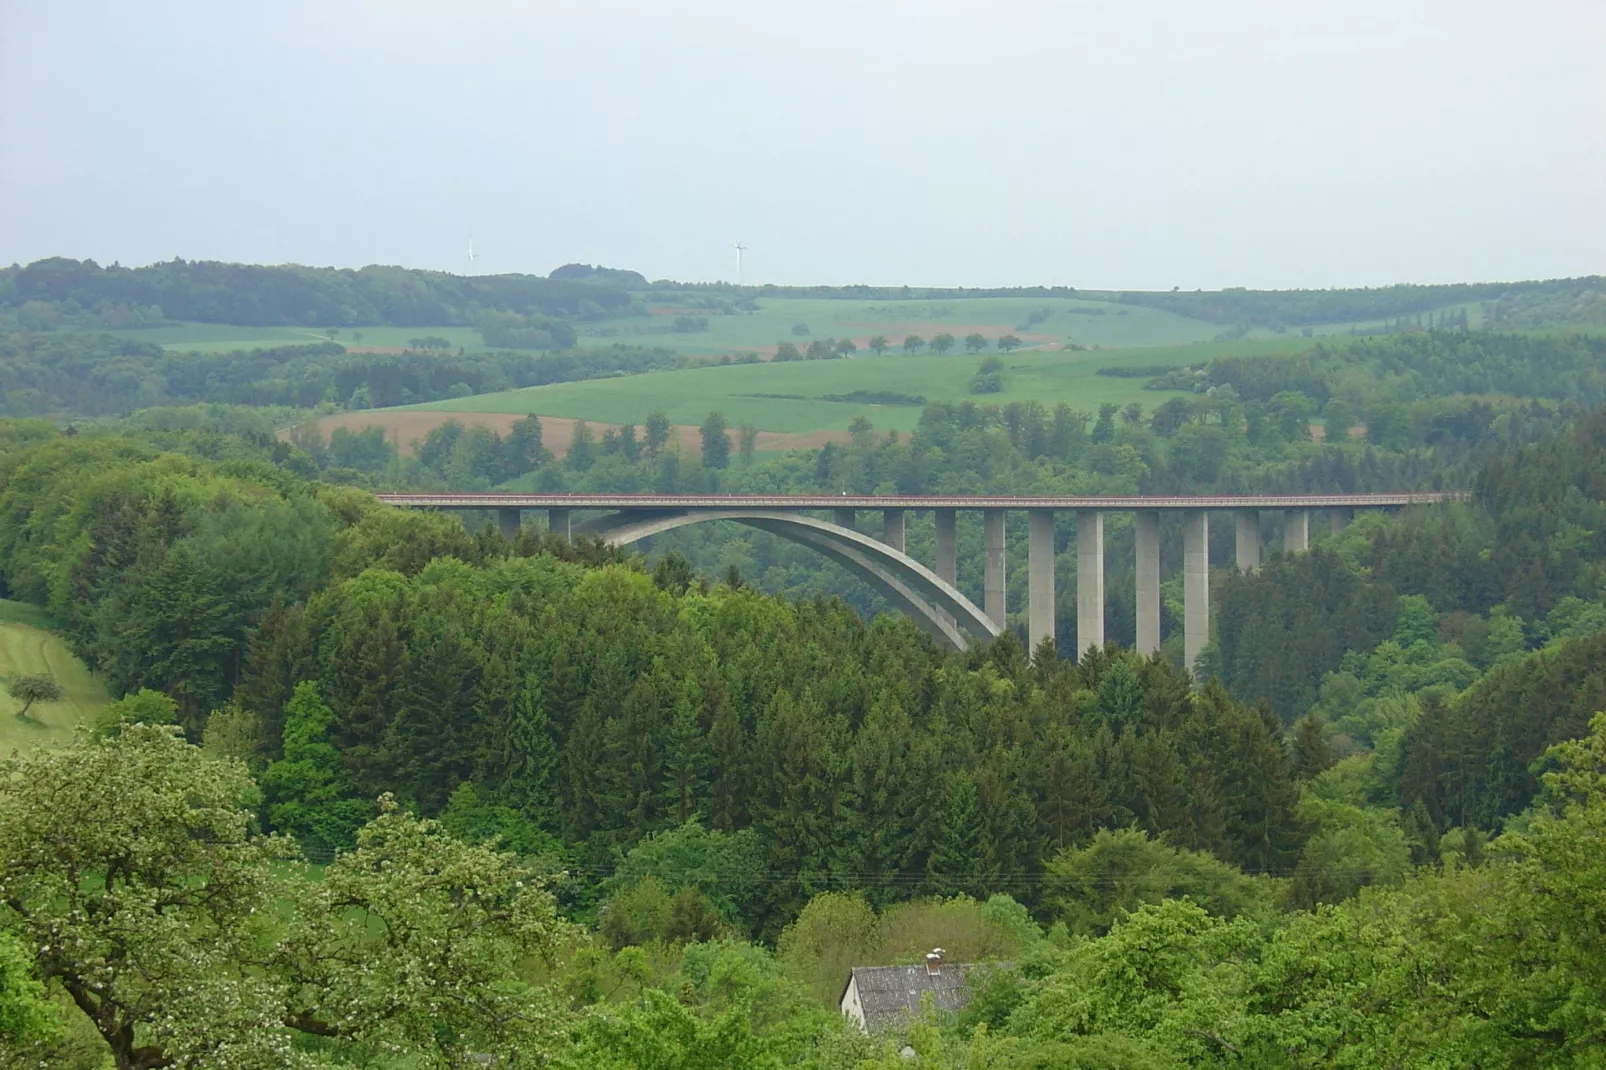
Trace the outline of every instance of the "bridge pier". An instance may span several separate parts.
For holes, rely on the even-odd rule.
[[[497,510],[499,532],[502,538],[509,541],[517,540],[521,522],[521,510],[517,508],[502,508]]]
[[[1160,546],[1159,513],[1153,510],[1140,510],[1135,513],[1136,585],[1136,651],[1140,656],[1149,657],[1160,649]]]
[[[1306,552],[1309,544],[1309,512],[1305,510],[1292,510],[1284,513],[1284,551],[1290,553]]]
[[[548,531],[557,534],[566,542],[571,540],[571,511],[566,508],[548,508]]]
[[[1184,668],[1193,673],[1198,657],[1209,641],[1209,527],[1207,510],[1200,509],[1184,512]]]
[[[900,553],[905,552],[906,534],[905,510],[888,508],[883,511],[883,534],[882,541]]]
[[[833,512],[834,524],[854,531],[856,522],[856,510],[851,508],[836,508]]]
[[[984,613],[1001,629],[1005,626],[1006,614],[1006,567],[1005,514],[1003,509],[986,509],[984,513]]]
[[[1236,528],[1236,564],[1239,569],[1248,572],[1257,571],[1260,565],[1261,553],[1259,512],[1251,510],[1240,510],[1234,512]]]
[[[1328,510],[1331,533],[1340,534],[1347,526],[1352,518],[1352,509],[1340,507]]]
[[[1055,604],[1054,512],[1043,509],[1030,509],[1028,514],[1028,639],[1033,654],[1044,639],[1055,640]]]
[[[1076,515],[1077,564],[1077,628],[1075,653],[1078,657],[1090,647],[1100,648],[1104,646],[1104,611],[1105,605],[1103,513],[1095,511],[1079,511]]]
[[[933,511],[934,529],[934,570],[938,577],[951,585],[957,585],[957,538],[956,509],[937,509]]]

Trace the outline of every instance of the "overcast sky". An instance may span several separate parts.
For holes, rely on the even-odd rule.
[[[171,258],[466,269],[471,233],[482,272],[545,272],[566,261],[598,262],[682,280],[734,278],[734,238],[747,243],[747,282],[1009,285],[1151,288],[1328,286],[1568,276],[1606,272],[1606,10],[1604,0],[1212,0],[786,0],[137,0],[0,0],[0,263],[59,255],[136,264]]]

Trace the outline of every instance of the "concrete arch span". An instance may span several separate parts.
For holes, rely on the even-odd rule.
[[[813,517],[792,512],[735,509],[679,512],[623,512],[590,520],[574,528],[574,533],[593,535],[618,547],[683,526],[715,520],[730,520],[763,530],[821,552],[850,569],[946,646],[963,652],[972,639],[989,639],[998,636],[1001,629],[963,594],[912,557],[862,533]]]

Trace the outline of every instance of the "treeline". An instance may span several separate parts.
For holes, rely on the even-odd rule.
[[[334,342],[222,352],[182,352],[132,339],[102,334],[49,333],[0,335],[0,387],[7,412],[14,416],[53,414],[72,416],[125,415],[140,409],[173,404],[209,403],[308,408],[327,403],[355,409],[416,403],[528,386],[675,367],[683,358],[668,350],[621,346],[595,350],[564,350],[539,354],[515,352],[438,353],[409,351],[399,354],[352,353]]]
[[[1529,326],[1603,322],[1597,318],[1574,319],[1577,312],[1587,310],[1592,317],[1601,310],[1600,296],[1606,289],[1606,279],[1598,277],[1527,282],[1432,285],[1400,285],[1376,288],[1273,291],[1229,289],[1219,291],[1127,292],[1117,295],[1118,302],[1154,308],[1213,323],[1268,329],[1379,320],[1393,320],[1470,302],[1495,302],[1512,321],[1520,319],[1519,309],[1533,316],[1541,308],[1562,318],[1520,325]]]
[[[176,260],[138,268],[102,267],[91,260],[53,258],[0,270],[0,310],[40,319],[54,315],[65,326],[115,310],[139,310],[140,317],[249,326],[425,326],[470,325],[481,310],[589,319],[621,314],[630,308],[631,296],[618,286],[582,280],[521,275],[465,276],[396,267],[370,266],[355,270],[284,265],[271,266]]]
[[[1503,333],[1433,331],[1337,344],[1320,343],[1308,350],[1286,356],[1217,358],[1209,363],[1195,390],[1229,387],[1241,398],[1266,401],[1285,393],[1297,393],[1320,407],[1335,399],[1351,402],[1393,400],[1397,405],[1452,395],[1493,395],[1548,399],[1592,407],[1606,401],[1606,336],[1581,334],[1538,336]]]
[[[806,298],[852,300],[938,300],[995,297],[1042,298],[1069,298],[1078,296],[1077,288],[1064,286],[1000,287],[934,287],[880,286],[861,284],[834,286],[793,286],[770,284],[755,286],[738,286],[728,283],[680,283],[659,279],[651,284],[653,289],[669,293],[692,292],[720,292],[758,297]]]

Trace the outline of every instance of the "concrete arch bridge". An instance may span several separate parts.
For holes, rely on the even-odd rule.
[[[1032,646],[1055,637],[1054,590],[1054,520],[1059,512],[1074,513],[1077,569],[1077,650],[1104,645],[1104,515],[1110,511],[1136,514],[1137,649],[1147,655],[1160,645],[1160,514],[1181,513],[1184,545],[1184,650],[1190,665],[1209,640],[1209,520],[1212,513],[1231,513],[1236,528],[1236,566],[1257,569],[1262,555],[1260,513],[1282,512],[1283,550],[1307,550],[1312,513],[1324,514],[1336,531],[1358,510],[1392,510],[1465,498],[1457,492],[1410,492],[1382,494],[1096,497],[849,496],[496,494],[492,493],[380,494],[378,500],[404,508],[496,511],[504,536],[516,536],[525,510],[545,510],[549,529],[566,537],[589,534],[618,546],[687,525],[715,520],[736,521],[809,547],[847,566],[947,646],[960,650],[1000,634],[1005,622],[1006,517],[1024,512],[1028,528],[1028,638]],[[956,514],[964,509],[984,514],[984,604],[979,608],[956,587]],[[905,552],[905,518],[910,510],[930,510],[935,524],[934,560],[929,567]],[[859,512],[881,512],[882,522],[878,537],[859,530]]]

